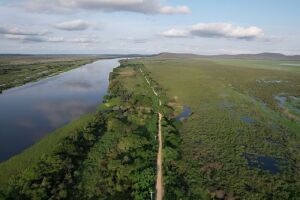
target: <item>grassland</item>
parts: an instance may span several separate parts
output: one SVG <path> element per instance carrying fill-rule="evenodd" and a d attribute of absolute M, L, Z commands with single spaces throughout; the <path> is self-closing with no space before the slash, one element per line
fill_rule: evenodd
<path fill-rule="evenodd" d="M 218 59 L 168 58 L 159 56 L 149 59 L 138 60 L 130 62 L 143 64 L 150 77 L 157 82 L 159 86 L 166 90 L 166 95 L 168 99 L 168 103 L 175 111 L 185 105 L 190 107 L 193 113 L 178 129 L 180 133 L 180 144 L 177 149 L 181 156 L 171 159 L 172 167 L 165 168 L 165 174 L 169 174 L 172 169 L 176 169 L 177 181 L 181 181 L 180 186 L 171 185 L 170 191 L 177 191 L 186 194 L 182 199 L 203 199 L 208 195 L 213 198 L 242 199 L 296 199 L 300 197 L 299 191 L 300 185 L 300 150 L 299 146 L 300 140 L 300 121 L 290 117 L 279 105 L 275 97 L 282 94 L 299 98 L 300 94 L 300 76 L 299 69 L 294 66 L 281 66 L 281 61 L 226 60 Z M 180 199 L 175 196 L 168 199 Z"/>
<path fill-rule="evenodd" d="M 260 69 L 272 69 L 282 71 L 296 72 L 300 72 L 300 61 L 298 60 L 262 60 L 254 59 L 250 60 L 246 59 L 223 59 L 219 58 L 217 59 L 213 59 L 213 61 L 214 62 L 223 65 L 229 65 L 239 67 L 253 68 Z M 208 61 L 212 59 L 207 59 Z"/>
<path fill-rule="evenodd" d="M 58 74 L 81 66 L 85 64 L 90 63 L 100 58 L 96 56 L 33 56 L 29 56 L 5 55 L 7 56 L 1 55 L 0 58 L 0 92 L 13 87 L 22 85 L 29 82 L 33 82 L 46 77 L 53 76 Z"/>

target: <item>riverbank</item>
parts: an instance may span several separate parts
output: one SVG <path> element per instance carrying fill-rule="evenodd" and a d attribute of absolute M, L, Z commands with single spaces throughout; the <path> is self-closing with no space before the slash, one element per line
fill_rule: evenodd
<path fill-rule="evenodd" d="M 59 74 L 76 68 L 86 64 L 91 63 L 95 61 L 101 59 L 96 56 L 19 56 L 17 55 L 15 56 L 0 56 L 0 89 L 1 93 L 5 90 L 31 82 L 35 82 L 48 77 L 54 76 Z"/>
<path fill-rule="evenodd" d="M 22 151 L 38 141 L 46 135 L 56 129 L 61 127 L 85 114 L 90 113 L 95 111 L 97 107 L 102 101 L 103 96 L 107 94 L 107 90 L 109 83 L 109 74 L 115 67 L 119 66 L 119 59 L 101 59 L 101 60 L 88 64 L 50 78 L 44 79 L 34 83 L 29 83 L 23 86 L 10 89 L 0 95 L 0 108 L 1 112 L 0 119 L 0 144 L 1 148 L 0 155 L 0 161 L 6 160 L 10 157 Z"/>

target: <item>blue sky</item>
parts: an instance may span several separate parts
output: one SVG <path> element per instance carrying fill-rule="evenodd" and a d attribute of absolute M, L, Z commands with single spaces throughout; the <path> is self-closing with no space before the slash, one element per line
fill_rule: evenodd
<path fill-rule="evenodd" d="M 288 54 L 300 54 L 300 11 L 300 0 L 253 0 L 249 1 L 243 0 L 132 0 L 10 0 L 1 0 L 0 5 L 0 53 L 115 53 L 146 53 L 175 52 L 205 54 L 232 54 L 245 53 L 276 52 Z"/>

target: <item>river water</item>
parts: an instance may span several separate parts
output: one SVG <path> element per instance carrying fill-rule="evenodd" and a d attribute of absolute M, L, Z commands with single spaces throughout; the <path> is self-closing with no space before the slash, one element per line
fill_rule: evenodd
<path fill-rule="evenodd" d="M 34 83 L 30 83 L 23 86 L 10 89 L 3 92 L 0 96 L 0 162 L 5 160 L 18 153 L 35 143 L 40 139 L 47 134 L 77 118 L 84 114 L 95 111 L 96 107 L 102 102 L 102 98 L 107 92 L 109 81 L 109 74 L 115 67 L 119 66 L 119 59 L 108 59 L 106 60 L 100 60 L 90 64 L 84 65 L 81 67 Z"/>

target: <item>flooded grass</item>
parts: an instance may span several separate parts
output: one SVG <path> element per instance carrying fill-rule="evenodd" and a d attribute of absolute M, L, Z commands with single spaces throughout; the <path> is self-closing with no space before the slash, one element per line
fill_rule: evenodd
<path fill-rule="evenodd" d="M 254 119 L 248 116 L 243 116 L 239 119 L 242 119 L 240 120 L 246 123 L 251 124 L 257 121 L 254 120 Z"/>
<path fill-rule="evenodd" d="M 270 194 L 274 194 L 273 199 L 293 199 L 293 194 L 298 194 L 299 182 L 299 169 L 295 168 L 294 162 L 299 162 L 300 155 L 299 142 L 299 124 L 282 114 L 277 100 L 273 98 L 279 94 L 288 94 L 295 97 L 299 97 L 300 76 L 298 67 L 279 66 L 279 62 L 232 60 L 225 62 L 221 60 L 181 59 L 170 59 L 152 58 L 143 60 L 145 67 L 149 72 L 151 77 L 163 88 L 167 90 L 167 95 L 171 100 L 175 95 L 180 105 L 189 105 L 193 110 L 193 116 L 181 124 L 180 130 L 181 149 L 182 153 L 179 161 L 172 162 L 173 167 L 180 169 L 180 174 L 186 177 L 184 185 L 186 189 L 184 192 L 197 195 L 188 199 L 200 199 L 201 191 L 207 191 L 212 192 L 222 190 L 227 195 L 232 192 L 237 199 L 268 199 Z M 207 167 L 217 162 L 222 164 L 221 168 Z M 287 189 L 278 191 L 278 183 Z M 247 190 L 246 185 L 256 190 Z M 244 155 L 245 151 L 248 155 L 247 160 Z M 285 98 L 280 98 L 282 103 Z M 281 159 L 286 158 L 286 163 Z M 257 80 L 264 80 L 259 83 Z"/>
<path fill-rule="evenodd" d="M 298 97 L 281 94 L 274 97 L 279 107 L 284 110 L 284 113 L 287 113 L 291 117 L 295 119 L 299 119 L 300 115 L 300 98 Z M 294 116 L 294 117 L 291 116 L 295 115 Z"/>
<path fill-rule="evenodd" d="M 192 113 L 191 109 L 187 106 L 185 106 L 184 105 L 183 110 L 178 116 L 177 115 L 175 119 L 177 120 L 175 121 L 182 121 L 188 118 Z"/>

